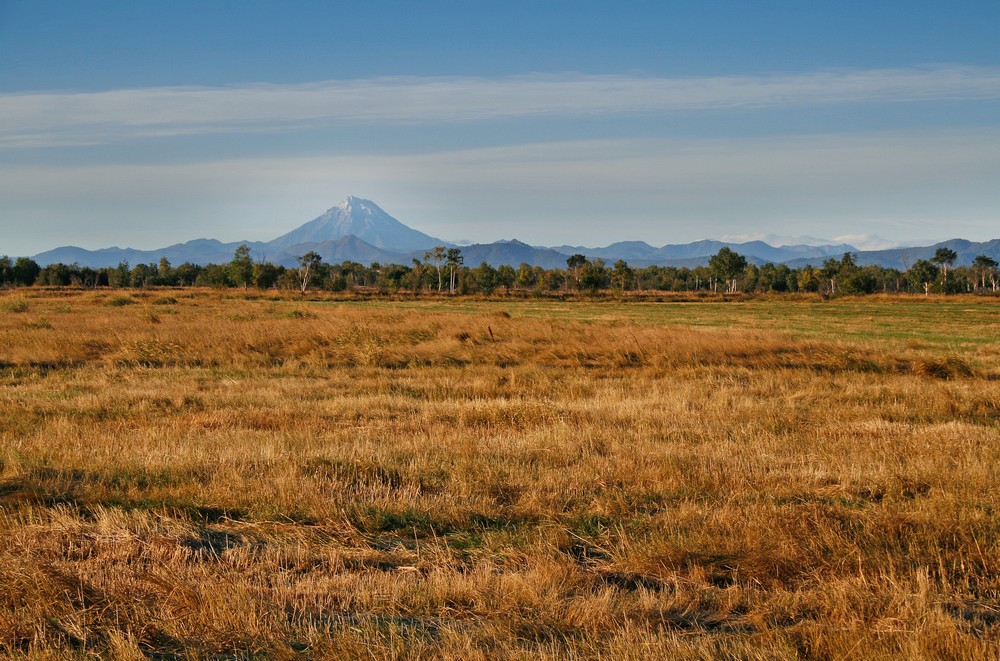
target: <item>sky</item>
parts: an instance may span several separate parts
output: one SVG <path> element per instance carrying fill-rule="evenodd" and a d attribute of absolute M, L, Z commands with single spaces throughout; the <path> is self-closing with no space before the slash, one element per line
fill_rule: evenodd
<path fill-rule="evenodd" d="M 62 245 L 153 249 L 196 238 L 267 241 L 306 222 L 350 195 L 371 199 L 403 223 L 451 242 L 515 239 L 536 245 L 602 245 L 630 239 L 659 245 L 704 239 L 794 241 L 805 238 L 848 242 L 861 249 L 960 238 L 981 241 L 1000 237 L 1000 1 L 662 1 L 456 0 L 336 2 L 0 0 L 0 254 L 31 255 Z"/>

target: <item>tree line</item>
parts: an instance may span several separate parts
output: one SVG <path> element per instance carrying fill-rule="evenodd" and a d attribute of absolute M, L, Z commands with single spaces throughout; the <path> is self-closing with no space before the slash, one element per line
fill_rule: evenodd
<path fill-rule="evenodd" d="M 633 268 L 623 259 L 610 264 L 577 253 L 567 258 L 565 268 L 547 269 L 527 264 L 493 266 L 485 262 L 473 267 L 466 265 L 460 249 L 439 246 L 409 264 L 362 264 L 350 261 L 329 265 L 314 251 L 298 257 L 296 268 L 253 259 L 249 246 L 240 245 L 228 263 L 201 265 L 186 262 L 175 267 L 165 257 L 154 263 L 97 268 L 57 263 L 42 267 L 30 258 L 0 257 L 0 287 L 28 286 L 137 288 L 154 287 L 197 287 L 343 291 L 347 290 L 408 291 L 432 291 L 459 294 L 491 294 L 495 292 L 571 292 L 639 291 L 741 293 L 816 292 L 827 296 L 884 293 L 996 294 L 998 290 L 998 262 L 985 254 L 977 256 L 971 265 L 956 267 L 957 254 L 949 248 L 939 248 L 932 258 L 918 260 L 903 270 L 875 265 L 858 265 L 856 255 L 847 252 L 840 258 L 828 258 L 819 266 L 790 267 L 768 263 L 759 267 L 725 246 L 705 266 L 689 267 L 650 266 Z"/>

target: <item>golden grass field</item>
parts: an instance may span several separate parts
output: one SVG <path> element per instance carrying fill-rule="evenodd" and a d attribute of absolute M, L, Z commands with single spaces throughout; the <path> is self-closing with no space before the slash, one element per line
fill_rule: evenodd
<path fill-rule="evenodd" d="M 906 298 L 821 301 L 817 298 L 643 302 L 412 298 L 398 301 L 181 290 L 118 292 L 20 290 L 0 294 L 0 654 L 17 657 L 239 658 L 1000 659 L 1000 308 L 989 299 Z"/>

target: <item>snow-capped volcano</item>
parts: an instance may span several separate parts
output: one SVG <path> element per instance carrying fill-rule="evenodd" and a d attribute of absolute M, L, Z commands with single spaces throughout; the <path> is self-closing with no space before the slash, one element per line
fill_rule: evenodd
<path fill-rule="evenodd" d="M 426 249 L 450 244 L 406 226 L 391 216 L 370 200 L 349 196 L 339 204 L 331 208 L 321 215 L 296 229 L 269 242 L 270 247 L 282 249 L 305 243 L 320 243 L 348 236 L 354 236 L 378 248 L 403 252 Z"/>

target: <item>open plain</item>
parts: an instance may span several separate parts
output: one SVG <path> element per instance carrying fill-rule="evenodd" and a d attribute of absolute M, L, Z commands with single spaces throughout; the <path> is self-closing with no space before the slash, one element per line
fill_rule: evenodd
<path fill-rule="evenodd" d="M 902 298 L 619 301 L 414 298 L 392 300 L 199 290 L 101 291 L 27 289 L 0 294 L 0 653 L 31 657 L 518 658 L 923 658 L 1000 658 L 1000 307 L 990 298 Z"/>

